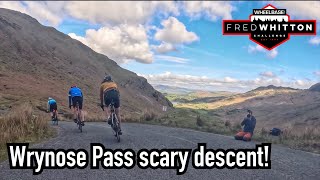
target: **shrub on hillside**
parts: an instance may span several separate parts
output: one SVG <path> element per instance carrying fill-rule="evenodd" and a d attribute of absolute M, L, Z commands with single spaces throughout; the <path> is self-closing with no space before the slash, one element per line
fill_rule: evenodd
<path fill-rule="evenodd" d="M 144 110 L 142 117 L 140 118 L 144 121 L 148 121 L 155 120 L 157 118 L 157 114 L 152 111 L 148 110 L 146 110 L 145 112 Z"/>
<path fill-rule="evenodd" d="M 201 126 L 200 127 L 204 126 L 204 122 L 201 118 L 200 115 L 197 115 L 196 122 L 197 126 Z"/>

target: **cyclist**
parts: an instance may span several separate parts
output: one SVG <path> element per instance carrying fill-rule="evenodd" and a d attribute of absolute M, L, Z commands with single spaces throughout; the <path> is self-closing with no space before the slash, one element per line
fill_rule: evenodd
<path fill-rule="evenodd" d="M 52 120 L 55 118 L 53 112 L 53 111 L 57 111 L 57 105 L 56 100 L 50 97 L 48 97 L 47 108 L 47 109 L 51 114 Z"/>
<path fill-rule="evenodd" d="M 111 124 L 111 119 L 109 113 L 109 106 L 113 100 L 114 103 L 115 111 L 117 117 L 119 121 L 119 129 L 120 129 L 119 133 L 120 135 L 122 134 L 121 127 L 120 107 L 120 93 L 118 89 L 117 84 L 112 80 L 111 76 L 107 75 L 106 75 L 103 80 L 100 87 L 100 95 L 101 107 L 104 111 L 104 104 L 106 105 L 107 109 L 105 112 L 106 112 L 106 117 L 108 117 L 108 124 L 112 125 Z"/>
<path fill-rule="evenodd" d="M 72 85 L 69 91 L 69 106 L 70 110 L 72 105 L 73 108 L 74 114 L 74 122 L 77 123 L 77 112 L 76 105 L 78 102 L 79 106 L 79 112 L 80 120 L 83 126 L 84 126 L 84 123 L 82 119 L 81 120 L 82 115 L 83 99 L 83 95 L 81 89 L 75 85 Z"/>

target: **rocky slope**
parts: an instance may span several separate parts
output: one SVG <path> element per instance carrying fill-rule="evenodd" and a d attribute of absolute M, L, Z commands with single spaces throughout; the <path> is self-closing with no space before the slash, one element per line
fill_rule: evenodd
<path fill-rule="evenodd" d="M 315 91 L 320 92 L 320 83 L 316 83 L 318 84 L 315 84 L 308 89 L 311 91 Z"/>

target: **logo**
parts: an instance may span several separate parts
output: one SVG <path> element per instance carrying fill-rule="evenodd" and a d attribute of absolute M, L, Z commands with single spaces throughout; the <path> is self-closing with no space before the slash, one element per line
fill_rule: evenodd
<path fill-rule="evenodd" d="M 291 20 L 289 15 L 286 13 L 286 9 L 278 9 L 270 4 L 260 9 L 253 9 L 253 14 L 250 15 L 248 20 L 223 20 L 222 31 L 224 35 L 249 35 L 249 39 L 263 47 L 269 50 L 271 50 L 289 40 L 291 35 L 316 35 L 316 20 Z"/>

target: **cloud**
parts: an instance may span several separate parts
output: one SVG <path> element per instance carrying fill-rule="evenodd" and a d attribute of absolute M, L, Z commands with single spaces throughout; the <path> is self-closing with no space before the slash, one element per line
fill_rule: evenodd
<path fill-rule="evenodd" d="M 232 19 L 232 17 L 231 13 L 237 9 L 233 6 L 232 6 L 231 2 L 215 1 L 184 1 L 182 5 L 182 7 L 186 14 L 187 15 L 193 19 L 198 19 L 202 17 L 205 17 L 213 21 L 217 21 L 219 18 L 226 19 Z"/>
<path fill-rule="evenodd" d="M 278 77 L 268 78 L 264 77 L 260 77 L 255 79 L 252 81 L 248 81 L 251 82 L 257 87 L 262 86 L 272 85 L 279 86 L 290 86 L 290 85 L 283 83 L 282 79 L 281 79 Z"/>
<path fill-rule="evenodd" d="M 112 27 L 103 27 L 97 30 L 91 29 L 87 30 L 84 37 L 78 36 L 74 33 L 70 33 L 69 36 L 80 41 L 91 48 L 97 52 L 104 54 L 119 63 L 124 63 L 130 60 L 135 60 L 142 63 L 153 63 L 153 54 L 150 49 L 148 40 L 145 28 L 141 25 L 137 26 L 123 24 L 123 25 Z"/>
<path fill-rule="evenodd" d="M 140 1 L 136 2 L 126 1 L 109 1 L 105 2 L 99 1 L 83 2 L 79 1 L 53 2 L 48 1 L 44 2 L 28 1 L 19 2 L 9 1 L 0 2 L 0 7 L 6 8 L 19 11 L 30 15 L 38 20 L 42 23 L 57 26 L 60 24 L 65 17 L 71 17 L 82 20 L 104 25 L 109 24 L 117 25 L 122 24 L 144 24 L 151 20 L 155 14 L 161 15 L 165 17 L 172 15 L 179 15 L 179 10 L 177 4 L 171 1 L 152 1 L 144 2 Z"/>
<path fill-rule="evenodd" d="M 71 16 L 79 19 L 86 20 L 93 23 L 106 24 L 131 24 L 143 24 L 150 20 L 155 13 L 159 13 L 163 15 L 167 15 L 171 14 L 178 15 L 179 13 L 178 7 L 177 7 L 174 2 L 165 1 L 167 2 L 159 1 L 161 2 L 153 1 L 144 2 L 140 1 L 109 1 L 105 2 L 101 1 L 87 2 L 81 2 L 75 1 L 67 4 L 66 8 Z"/>
<path fill-rule="evenodd" d="M 274 49 L 270 51 L 266 50 L 266 49 L 259 45 L 254 46 L 250 45 L 248 47 L 248 52 L 251 53 L 264 53 L 266 54 L 268 58 L 274 59 L 278 54 L 278 51 L 275 49 Z"/>
<path fill-rule="evenodd" d="M 162 42 L 159 46 L 157 46 L 153 45 L 152 47 L 157 53 L 164 54 L 168 52 L 175 51 L 177 50 L 175 46 L 169 43 Z"/>
<path fill-rule="evenodd" d="M 23 2 L 9 1 L 1 1 L 0 3 L 0 7 L 18 11 L 29 15 L 33 17 L 39 21 L 44 24 L 55 26 L 57 26 L 61 23 L 63 19 L 65 14 L 64 12 L 64 8 L 65 2 L 45 2 L 27 1 Z"/>
<path fill-rule="evenodd" d="M 189 62 L 191 60 L 184 58 L 172 56 L 158 55 L 155 57 L 155 59 L 164 61 L 173 62 L 181 64 L 185 64 Z"/>
<path fill-rule="evenodd" d="M 313 82 L 307 79 L 303 80 L 296 80 L 294 83 L 296 87 L 299 87 L 308 88 L 315 84 L 317 82 Z"/>
<path fill-rule="evenodd" d="M 277 49 L 274 49 L 272 50 L 267 53 L 267 55 L 269 58 L 274 59 L 278 54 L 278 53 Z"/>
<path fill-rule="evenodd" d="M 284 1 L 278 2 L 280 1 L 273 1 L 274 5 L 283 8 L 287 9 L 287 13 L 292 16 L 298 16 L 301 18 L 316 19 L 320 20 L 320 2 L 318 1 L 299 1 L 301 2 L 295 1 Z"/>
<path fill-rule="evenodd" d="M 230 77 L 225 77 L 224 80 L 224 82 L 229 83 L 233 83 L 238 82 L 238 80 Z"/>
<path fill-rule="evenodd" d="M 0 7 L 3 8 L 9 9 L 21 12 L 26 13 L 26 9 L 20 2 L 14 1 L 0 1 Z"/>
<path fill-rule="evenodd" d="M 313 75 L 320 76 L 320 71 L 316 71 L 312 73 L 315 74 Z"/>
<path fill-rule="evenodd" d="M 312 38 L 309 40 L 309 43 L 315 45 L 319 45 L 320 43 L 320 36 L 316 36 Z"/>
<path fill-rule="evenodd" d="M 266 72 L 261 72 L 259 75 L 264 77 L 273 78 L 277 76 L 272 72 L 270 71 L 264 71 Z"/>
<path fill-rule="evenodd" d="M 177 16 L 182 12 L 192 18 L 196 18 L 205 17 L 215 21 L 220 18 L 228 19 L 232 18 L 231 14 L 236 8 L 229 2 L 188 2 L 160 1 L 105 1 L 107 2 L 99 1 L 84 2 L 80 1 L 51 2 L 49 1 L 44 2 L 28 1 L 17 2 L 11 1 L 0 1 L 0 7 L 16 10 L 30 15 L 34 17 L 42 23 L 48 23 L 49 25 L 58 26 L 66 16 L 82 20 L 88 21 L 91 23 L 106 25 L 107 24 L 117 25 L 122 24 L 144 24 L 150 22 L 155 15 L 160 17 Z"/>
<path fill-rule="evenodd" d="M 166 20 L 163 20 L 161 23 L 163 27 L 163 29 L 158 29 L 155 35 L 155 39 L 161 41 L 172 44 L 177 44 L 190 43 L 199 40 L 199 37 L 193 32 L 191 32 L 187 31 L 186 26 L 174 17 L 170 17 Z"/>

